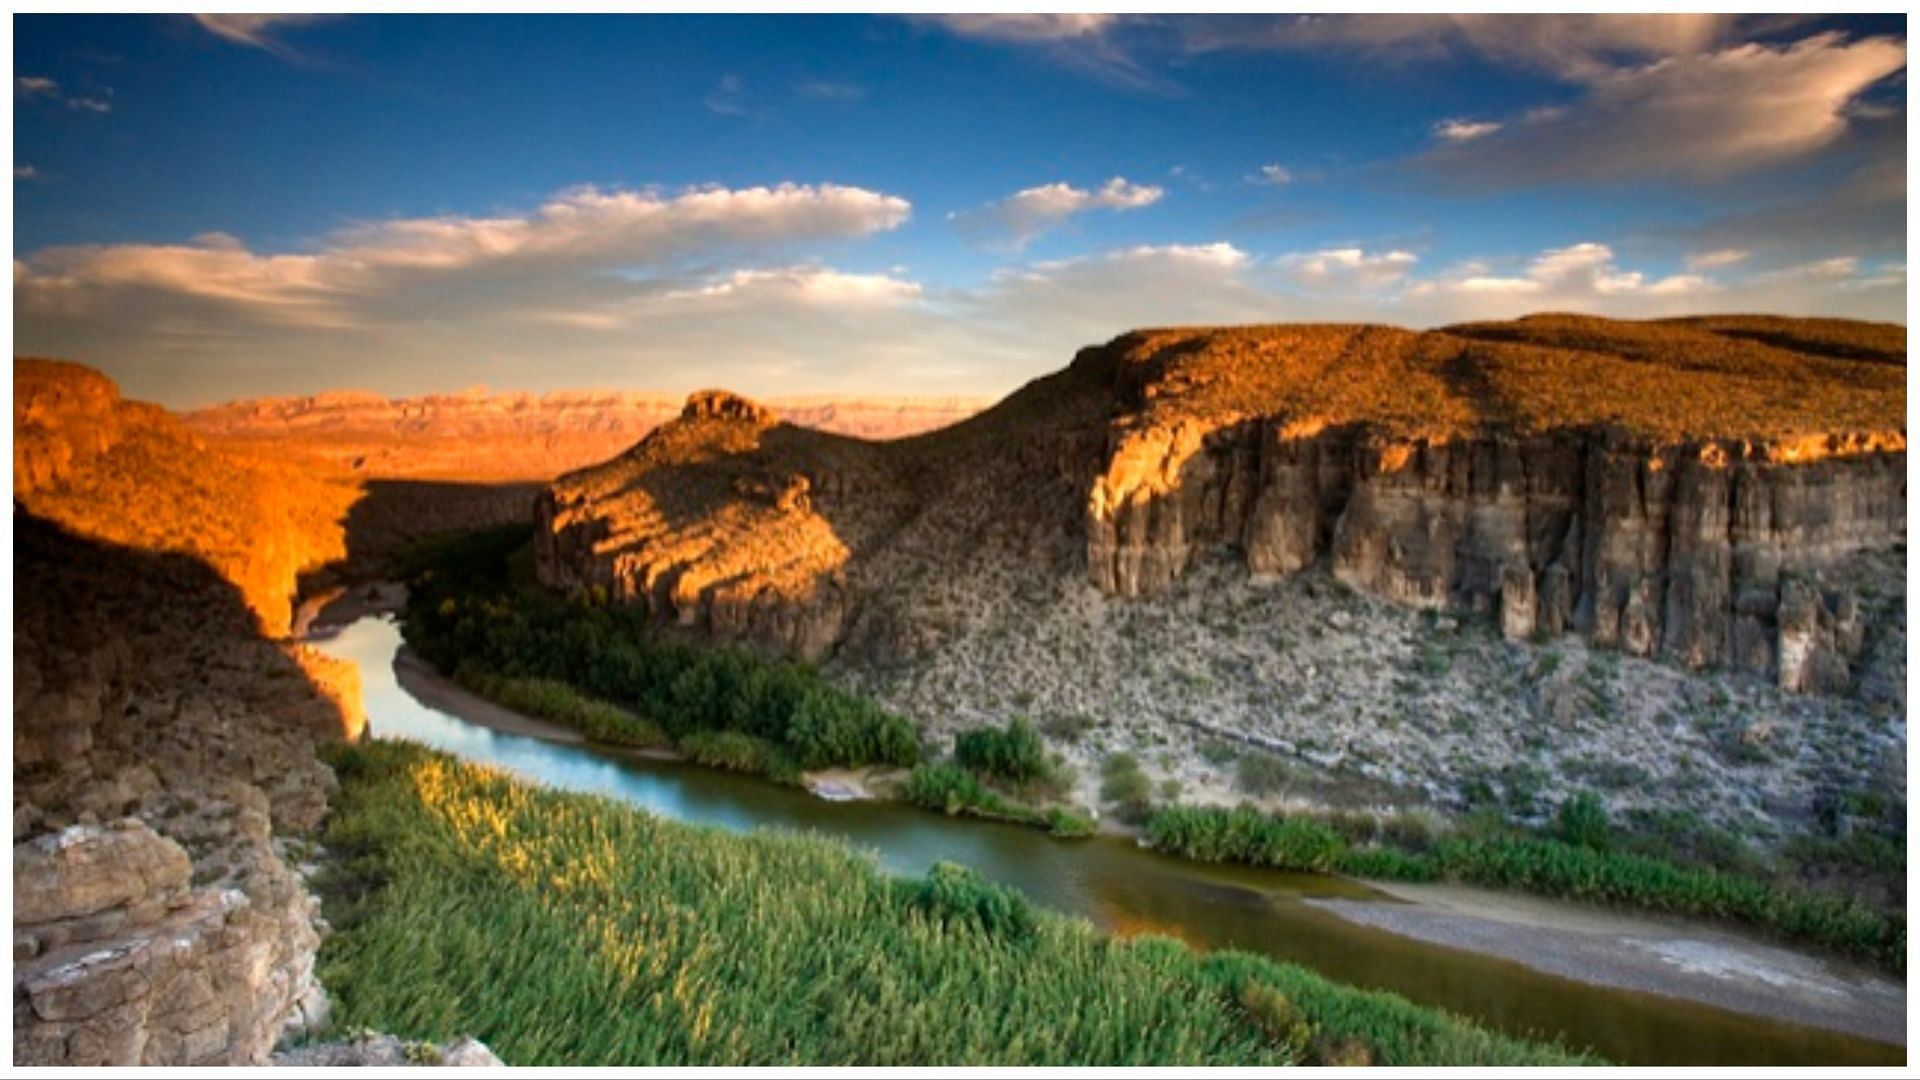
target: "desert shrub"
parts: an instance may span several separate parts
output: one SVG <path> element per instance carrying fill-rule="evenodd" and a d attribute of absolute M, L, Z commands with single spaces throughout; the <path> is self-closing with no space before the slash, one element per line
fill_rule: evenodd
<path fill-rule="evenodd" d="M 1102 780 L 1100 792 L 1102 799 L 1116 807 L 1116 814 L 1121 820 L 1135 823 L 1144 822 L 1152 811 L 1153 785 L 1133 754 L 1117 753 L 1107 756 L 1102 763 Z"/>
<path fill-rule="evenodd" d="M 1237 765 L 1236 786 L 1245 793 L 1258 797 L 1264 797 L 1277 794 L 1285 790 L 1291 780 L 1292 772 L 1291 767 L 1277 755 L 1263 751 L 1249 751 L 1240 757 Z"/>
<path fill-rule="evenodd" d="M 984 727 L 960 732 L 955 741 L 955 758 L 963 766 L 978 773 L 1015 783 L 1023 783 L 1041 777 L 1048 767 L 1044 745 L 1039 734 L 1024 717 L 1015 717 L 1002 728 Z"/>
<path fill-rule="evenodd" d="M 1605 807 L 1597 796 L 1589 792 L 1581 792 L 1566 799 L 1561 803 L 1557 816 L 1555 831 L 1559 839 L 1574 845 L 1604 851 L 1610 846 L 1611 828 Z"/>

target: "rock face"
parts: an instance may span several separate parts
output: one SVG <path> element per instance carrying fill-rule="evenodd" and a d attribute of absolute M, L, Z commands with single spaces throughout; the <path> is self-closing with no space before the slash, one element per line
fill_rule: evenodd
<path fill-rule="evenodd" d="M 799 431 L 728 395 L 697 395 L 677 420 L 608 463 L 560 478 L 539 501 L 538 568 L 547 584 L 647 605 L 665 620 L 818 658 L 854 642 L 914 637 L 916 614 L 898 598 L 926 574 L 993 573 L 994 559 L 1042 561 L 1122 598 L 1161 591 L 1209 551 L 1237 552 L 1254 577 L 1279 577 L 1321 564 L 1351 587 L 1417 607 L 1484 614 L 1513 638 L 1580 633 L 1600 644 L 1693 667 L 1723 664 L 1776 678 L 1789 689 L 1842 689 L 1861 640 L 1855 601 L 1795 583 L 1844 555 L 1905 542 L 1904 339 L 1902 328 L 1832 321 L 1724 317 L 1639 323 L 1548 316 L 1420 333 L 1369 326 L 1288 326 L 1142 332 L 1122 337 L 973 419 L 927 436 L 882 445 Z M 1053 542 L 1063 518 L 1080 538 L 1064 561 Z"/>
<path fill-rule="evenodd" d="M 1789 689 L 1845 687 L 1847 661 L 1859 648 L 1859 630 L 1841 631 L 1844 598 L 1806 597 L 1793 579 L 1855 551 L 1904 542 L 1905 472 L 1897 440 L 1835 440 L 1830 453 L 1807 464 L 1779 460 L 1773 446 L 1713 441 L 1661 445 L 1606 429 L 1560 431 L 1546 436 L 1398 443 L 1353 429 L 1295 437 L 1282 424 L 1262 419 L 1208 434 L 1125 432 L 1089 499 L 1087 557 L 1091 580 L 1107 592 L 1135 597 L 1163 589 L 1208 547 L 1240 550 L 1254 575 L 1283 576 L 1325 560 L 1337 580 L 1410 606 L 1489 614 L 1512 639 L 1577 631 L 1634 655 L 1663 657 L 1689 667 L 1727 665 L 1779 679 Z"/>
<path fill-rule="evenodd" d="M 121 399 L 113 382 L 89 368 L 57 361 L 15 360 L 15 504 L 82 534 L 148 550 L 181 552 L 200 558 L 241 588 L 269 634 L 283 634 L 288 628 L 299 572 L 347 555 L 341 522 L 358 493 L 355 487 L 264 456 L 251 456 L 198 438 L 158 406 Z"/>
<path fill-rule="evenodd" d="M 274 1066 L 312 1068 L 370 1067 L 505 1067 L 504 1063 L 484 1043 L 470 1037 L 464 1037 L 444 1045 L 405 1042 L 392 1035 L 372 1034 L 348 1041 L 313 1044 L 275 1054 L 271 1062 Z"/>
<path fill-rule="evenodd" d="M 290 1022 L 319 997 L 312 970 L 320 930 L 315 902 L 283 853 L 284 840 L 318 825 L 334 778 L 315 756 L 315 742 L 358 732 L 357 684 L 313 663 L 309 653 L 264 639 L 233 587 L 194 560 L 104 546 L 17 513 L 14 720 L 14 1061 L 19 1064 L 240 1064 L 260 1062 Z"/>
<path fill-rule="evenodd" d="M 1515 326 L 1456 328 L 1439 344 L 1416 337 L 1366 343 L 1361 331 L 1340 348 L 1339 379 L 1441 394 L 1417 413 L 1362 414 L 1330 392 L 1304 395 L 1232 386 L 1246 342 L 1172 334 L 1135 345 L 1127 361 L 1145 369 L 1137 401 L 1111 428 L 1108 457 L 1087 502 L 1087 566 L 1094 584 L 1130 597 L 1164 589 L 1205 548 L 1237 549 L 1254 575 L 1284 576 L 1324 559 L 1337 580 L 1404 605 L 1488 614 L 1514 639 L 1574 631 L 1633 655 L 1662 657 L 1692 668 L 1722 664 L 1777 678 L 1786 689 L 1844 689 L 1862 639 L 1851 599 L 1813 596 L 1795 578 L 1856 552 L 1905 542 L 1904 371 L 1884 360 L 1851 362 L 1739 343 L 1683 326 L 1658 339 L 1591 320 L 1531 320 Z M 1672 367 L 1667 402 L 1636 412 L 1631 392 L 1654 362 Z M 1816 402 L 1858 428 L 1819 432 Z M 1686 367 L 1697 350 L 1720 364 L 1707 378 Z M 1748 397 L 1718 407 L 1717 384 Z M 1789 412 L 1794 395 L 1808 395 L 1806 416 Z M 1665 407 L 1697 399 L 1703 416 Z M 1570 355 L 1582 357 L 1580 374 L 1560 374 Z M 1437 371 L 1447 387 L 1421 387 Z M 1718 427 L 1734 437 L 1694 435 Z"/>
<path fill-rule="evenodd" d="M 74 365 L 16 362 L 13 727 L 14 790 L 14 1049 L 16 1065 L 256 1064 L 283 1034 L 324 1018 L 324 997 L 312 975 L 322 924 L 288 845 L 320 823 L 334 776 L 315 756 L 317 742 L 356 737 L 363 726 L 357 673 L 301 646 L 268 637 L 285 629 L 298 570 L 340 551 L 341 488 L 201 442 L 158 409 L 120 400 L 109 381 Z"/>

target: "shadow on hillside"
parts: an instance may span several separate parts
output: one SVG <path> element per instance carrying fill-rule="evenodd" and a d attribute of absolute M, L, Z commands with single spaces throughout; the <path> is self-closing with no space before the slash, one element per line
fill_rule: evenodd
<path fill-rule="evenodd" d="M 357 730 L 358 706 L 350 714 L 289 651 L 267 637 L 239 589 L 202 560 L 186 554 L 138 549 L 84 537 L 16 506 L 14 513 L 15 805 L 27 799 L 45 807 L 83 794 L 122 767 L 139 764 L 200 775 L 247 777 L 257 764 L 247 733 L 233 727 L 263 716 L 288 736 L 334 740 Z M 210 702 L 210 708 L 186 707 L 190 701 Z"/>
<path fill-rule="evenodd" d="M 345 557 L 300 575 L 300 594 L 306 596 L 341 585 L 379 578 L 392 572 L 394 558 L 420 542 L 435 537 L 532 520 L 534 498 L 545 485 L 540 482 L 495 483 L 397 480 L 367 480 L 343 521 Z"/>

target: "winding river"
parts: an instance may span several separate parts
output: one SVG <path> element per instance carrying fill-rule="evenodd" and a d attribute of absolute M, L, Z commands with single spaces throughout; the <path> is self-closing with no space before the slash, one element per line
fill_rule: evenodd
<path fill-rule="evenodd" d="M 1197 864 L 1161 856 L 1114 837 L 1062 842 L 1030 829 L 944 817 L 893 803 L 831 801 L 749 778 L 594 747 L 493 730 L 427 706 L 401 686 L 394 669 L 401 638 L 389 617 L 365 616 L 313 639 L 314 646 L 360 665 L 371 733 L 416 740 L 472 760 L 495 764 L 557 788 L 609 795 L 676 819 L 740 830 L 764 827 L 818 831 L 870 851 L 889 871 L 917 875 L 942 858 L 972 866 L 989 878 L 1017 887 L 1036 901 L 1118 933 L 1157 932 L 1206 948 L 1231 947 L 1262 953 L 1312 968 L 1339 982 L 1389 990 L 1511 1033 L 1553 1039 L 1629 1064 L 1898 1064 L 1905 1060 L 1900 1046 L 1672 997 L 1575 981 L 1510 959 L 1423 942 L 1334 913 L 1356 905 L 1401 903 L 1360 883 L 1329 877 Z"/>

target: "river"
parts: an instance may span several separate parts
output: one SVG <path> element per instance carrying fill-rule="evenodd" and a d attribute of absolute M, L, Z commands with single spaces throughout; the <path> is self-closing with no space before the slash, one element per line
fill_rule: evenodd
<path fill-rule="evenodd" d="M 940 859 L 969 865 L 991 879 L 1016 887 L 1040 904 L 1087 919 L 1111 933 L 1162 933 L 1204 948 L 1238 948 L 1301 964 L 1343 983 L 1389 990 L 1513 1034 L 1556 1040 L 1632 1065 L 1801 1065 L 1900 1064 L 1905 1056 L 1901 1046 L 1673 997 L 1573 980 L 1513 960 L 1414 939 L 1334 912 L 1403 903 L 1360 883 L 1333 877 L 1199 864 L 1159 855 L 1115 836 L 1065 841 L 1025 828 L 942 816 L 886 802 L 834 802 L 755 779 L 601 748 L 493 730 L 427 706 L 401 686 L 394 667 L 401 639 L 391 618 L 369 615 L 315 637 L 310 644 L 360 666 L 371 734 L 415 740 L 467 759 L 494 764 L 556 788 L 611 796 L 675 819 L 739 830 L 767 827 L 813 831 L 844 839 L 899 874 L 919 874 Z M 1892 1009 L 1886 982 L 1837 965 L 1820 979 L 1843 988 L 1875 982 L 1873 1004 Z M 1728 987 L 1752 992 L 1753 972 L 1720 972 Z M 1515 942 L 1553 931 L 1532 927 L 1511 927 Z M 1575 905 L 1560 905 L 1576 923 L 1590 913 Z M 1774 975 L 1756 973 L 1762 995 L 1774 987 Z M 1543 953 L 1572 938 L 1544 938 Z M 1904 1014 L 1903 987 L 1896 1006 Z"/>

